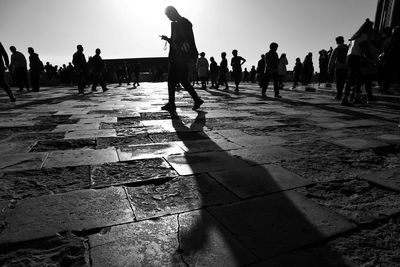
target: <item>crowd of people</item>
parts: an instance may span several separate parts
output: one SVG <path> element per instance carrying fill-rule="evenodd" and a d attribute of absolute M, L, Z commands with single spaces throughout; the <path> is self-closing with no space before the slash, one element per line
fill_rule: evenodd
<path fill-rule="evenodd" d="M 343 105 L 350 106 L 354 104 L 363 102 L 361 89 L 364 85 L 366 96 L 366 101 L 371 102 L 375 100 L 372 91 L 373 81 L 377 81 L 381 92 L 388 94 L 392 71 L 399 58 L 400 44 L 400 27 L 385 28 L 380 35 L 373 27 L 373 23 L 368 18 L 355 34 L 351 36 L 347 45 L 343 36 L 337 36 L 336 41 L 337 47 L 319 51 L 319 60 L 318 85 L 325 84 L 328 88 L 334 80 L 336 84 L 336 99 Z M 58 79 L 61 84 L 66 85 L 77 84 L 78 94 L 83 94 L 87 86 L 91 84 L 91 90 L 96 91 L 99 84 L 103 92 L 107 91 L 106 80 L 106 75 L 113 73 L 120 86 L 124 81 L 129 85 L 132 81 L 134 87 L 139 86 L 140 68 L 140 62 L 136 62 L 135 66 L 129 65 L 125 62 L 108 70 L 100 55 L 102 50 L 96 49 L 95 54 L 86 60 L 82 45 L 78 45 L 71 62 L 60 67 L 52 65 L 48 62 L 44 65 L 32 47 L 28 47 L 29 59 L 29 77 L 28 73 L 28 63 L 24 55 L 13 46 L 9 47 L 12 56 L 10 62 L 6 51 L 0 42 L 0 86 L 4 88 L 12 102 L 17 101 L 5 79 L 5 70 L 8 68 L 20 92 L 29 91 L 31 85 L 33 93 L 40 90 L 40 77 L 43 72 L 48 80 Z M 212 88 L 217 89 L 223 85 L 225 90 L 229 90 L 228 77 L 235 83 L 234 91 L 238 94 L 240 82 L 260 83 L 262 97 L 266 97 L 266 92 L 271 79 L 274 87 L 274 97 L 280 98 L 279 90 L 284 86 L 287 69 L 288 61 L 285 53 L 278 55 L 278 43 L 272 42 L 267 53 L 261 55 L 256 67 L 252 66 L 250 71 L 241 67 L 247 60 L 239 54 L 238 50 L 233 49 L 229 65 L 226 52 L 222 52 L 219 65 L 214 57 L 206 58 L 206 52 L 197 53 L 197 47 L 193 54 L 193 59 L 184 61 L 187 66 L 187 78 L 184 77 L 192 88 L 199 80 L 202 88 L 206 89 L 210 79 Z M 296 58 L 295 65 L 293 69 L 293 89 L 301 84 L 306 85 L 312 83 L 315 73 L 311 51 L 305 57 L 302 63 L 300 58 Z M 166 14 L 171 20 L 172 25 L 178 25 L 177 32 L 183 28 L 190 28 L 189 38 L 195 47 L 194 38 L 190 21 L 180 16 L 176 10 L 170 8 Z M 176 57 L 181 57 L 180 53 L 171 56 L 170 48 L 170 64 L 177 61 Z M 183 68 L 180 61 L 175 72 L 169 71 L 169 76 L 174 75 Z M 161 37 L 173 45 L 172 39 L 176 36 L 167 37 Z M 183 85 L 182 77 L 175 81 L 177 86 Z"/>

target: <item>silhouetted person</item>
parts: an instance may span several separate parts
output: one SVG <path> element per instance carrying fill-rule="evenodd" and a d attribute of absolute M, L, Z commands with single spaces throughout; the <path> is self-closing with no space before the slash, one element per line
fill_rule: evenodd
<path fill-rule="evenodd" d="M 348 50 L 348 45 L 344 44 L 344 40 L 343 36 L 338 36 L 336 39 L 337 47 L 333 51 L 330 58 L 329 63 L 328 69 L 331 77 L 333 73 L 335 73 L 336 81 L 336 85 L 337 93 L 335 99 L 337 100 L 341 100 L 345 83 L 347 78 L 348 67 L 346 61 Z"/>
<path fill-rule="evenodd" d="M 227 82 L 227 78 L 226 76 L 229 71 L 228 67 L 228 63 L 226 57 L 226 52 L 222 52 L 221 55 L 221 59 L 219 71 L 219 79 L 218 86 L 221 85 L 225 85 L 225 90 L 229 90 L 229 87 Z"/>
<path fill-rule="evenodd" d="M 233 58 L 231 59 L 232 75 L 236 86 L 235 91 L 237 94 L 239 91 L 239 85 L 241 81 L 242 71 L 242 67 L 241 67 L 246 61 L 246 59 L 245 59 L 240 56 L 238 56 L 238 52 L 235 48 L 232 52 Z"/>
<path fill-rule="evenodd" d="M 84 54 L 83 53 L 83 49 L 82 45 L 77 45 L 77 52 L 74 53 L 72 62 L 74 66 L 77 77 L 78 89 L 78 93 L 83 95 L 86 84 L 88 72 L 88 67 L 86 59 Z"/>
<path fill-rule="evenodd" d="M 30 77 L 32 89 L 33 91 L 38 92 L 40 88 L 40 75 L 42 72 L 44 68 L 42 61 L 39 58 L 38 54 L 33 51 L 35 50 L 31 47 L 28 48 L 28 53 L 30 54 L 29 59 L 30 73 Z"/>
<path fill-rule="evenodd" d="M 264 77 L 265 65 L 265 54 L 263 54 L 262 53 L 261 58 L 258 62 L 257 69 L 257 73 L 260 87 L 262 87 L 262 82 L 264 78 L 263 75 Z"/>
<path fill-rule="evenodd" d="M 294 80 L 292 89 L 296 88 L 298 86 L 302 72 L 303 68 L 303 64 L 301 62 L 300 58 L 296 58 L 295 66 L 294 67 L 293 72 L 294 76 Z"/>
<path fill-rule="evenodd" d="M 200 79 L 202 87 L 202 89 L 206 89 L 206 82 L 208 73 L 208 69 L 209 65 L 208 61 L 205 57 L 205 53 L 203 52 L 200 53 L 200 58 L 197 59 L 197 63 L 196 65 L 198 77 Z"/>
<path fill-rule="evenodd" d="M 274 97 L 278 98 L 282 98 L 281 97 L 279 93 L 279 86 L 278 82 L 279 78 L 278 73 L 279 58 L 277 53 L 278 45 L 278 44 L 274 42 L 269 45 L 270 50 L 265 55 L 265 64 L 264 77 L 262 83 L 262 96 L 266 98 L 266 91 L 268 87 L 269 83 L 271 79 L 273 80 L 274 88 Z"/>
<path fill-rule="evenodd" d="M 15 102 L 16 100 L 10 88 L 5 79 L 5 71 L 9 65 L 9 59 L 8 55 L 1 42 L 0 43 L 0 86 L 2 87 L 9 97 L 11 102 Z"/>
<path fill-rule="evenodd" d="M 48 80 L 51 80 L 53 76 L 53 66 L 48 62 L 46 62 L 46 65 L 44 67 L 46 74 Z"/>
<path fill-rule="evenodd" d="M 108 90 L 106 86 L 104 77 L 105 71 L 105 65 L 101 57 L 100 58 L 101 51 L 98 47 L 95 51 L 95 55 L 92 57 L 90 61 L 92 65 L 93 71 L 93 78 L 92 91 L 97 91 L 96 88 L 99 83 L 102 88 L 103 92 L 104 92 Z"/>
<path fill-rule="evenodd" d="M 251 83 L 255 83 L 256 81 L 256 76 L 257 72 L 254 65 L 253 65 L 250 71 L 250 77 Z"/>
<path fill-rule="evenodd" d="M 134 71 L 135 79 L 133 83 L 133 86 L 140 86 L 139 82 L 140 78 L 140 72 L 141 66 L 139 61 L 137 61 L 134 66 Z"/>
<path fill-rule="evenodd" d="M 219 68 L 213 56 L 212 58 L 211 56 L 210 61 L 210 66 L 211 84 L 211 88 L 214 89 L 218 88 L 218 83 L 217 79 L 218 79 Z"/>
<path fill-rule="evenodd" d="M 165 10 L 166 15 L 171 21 L 171 37 L 161 36 L 161 40 L 165 40 L 170 44 L 169 59 L 168 82 L 168 90 L 169 102 L 160 109 L 172 111 L 176 109 L 175 100 L 175 86 L 179 83 L 185 88 L 194 100 L 193 110 L 197 110 L 204 102 L 200 98 L 188 80 L 188 63 L 197 59 L 198 53 L 195 43 L 191 22 L 185 18 L 181 16 L 175 8 L 169 5 Z"/>
<path fill-rule="evenodd" d="M 10 70 L 15 76 L 16 82 L 20 92 L 24 91 L 23 90 L 24 85 L 25 85 L 28 92 L 29 92 L 29 87 L 27 69 L 27 62 L 25 57 L 21 52 L 17 51 L 15 47 L 11 45 L 10 50 L 12 53 L 11 57 Z"/>
<path fill-rule="evenodd" d="M 328 68 L 329 58 L 326 50 L 323 50 L 319 51 L 319 67 L 320 71 L 319 76 L 318 83 L 319 87 L 321 83 L 325 83 L 327 82 L 327 78 Z"/>
<path fill-rule="evenodd" d="M 279 59 L 278 72 L 279 77 L 279 81 L 278 84 L 279 88 L 283 88 L 283 85 L 285 78 L 287 70 L 288 61 L 285 53 L 282 53 Z"/>
<path fill-rule="evenodd" d="M 368 18 L 362 25 L 358 31 L 350 38 L 350 44 L 347 59 L 349 70 L 348 77 L 345 88 L 344 95 L 340 105 L 349 106 L 353 104 L 349 102 L 348 98 L 352 89 L 361 78 L 361 68 L 365 61 L 369 56 L 367 54 L 366 47 L 371 34 L 373 34 L 373 24 Z"/>
<path fill-rule="evenodd" d="M 312 52 L 308 53 L 303 62 L 303 73 L 302 71 L 303 84 L 306 85 L 311 84 L 313 75 L 314 73 L 314 68 L 312 58 Z"/>

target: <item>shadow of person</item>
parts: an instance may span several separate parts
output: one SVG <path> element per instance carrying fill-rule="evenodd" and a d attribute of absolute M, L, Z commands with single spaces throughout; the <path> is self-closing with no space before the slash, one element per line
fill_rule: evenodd
<path fill-rule="evenodd" d="M 340 216 L 329 212 L 292 190 L 308 184 L 306 180 L 274 164 L 260 164 L 249 159 L 236 157 L 224 148 L 230 142 L 203 131 L 206 124 L 206 112 L 197 111 L 197 116 L 189 127 L 184 124 L 176 112 L 171 113 L 172 124 L 186 151 L 180 162 L 184 162 L 193 174 L 188 174 L 195 182 L 199 196 L 200 208 L 190 212 L 178 214 L 179 230 L 179 252 L 183 261 L 188 265 L 213 266 L 241 266 L 254 263 L 258 266 L 347 266 L 349 263 L 334 252 L 327 248 L 319 250 L 304 248 L 338 234 L 352 229 L 353 225 Z M 208 138 L 203 140 L 187 140 L 184 133 L 189 131 L 200 132 Z M 174 161 L 177 156 L 173 154 L 167 161 Z"/>

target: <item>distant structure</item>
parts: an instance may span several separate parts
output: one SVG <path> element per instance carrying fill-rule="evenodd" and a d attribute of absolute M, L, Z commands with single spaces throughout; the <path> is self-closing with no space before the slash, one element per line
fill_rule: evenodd
<path fill-rule="evenodd" d="M 375 28 L 381 32 L 385 27 L 389 27 L 400 26 L 400 0 L 378 0 L 377 8 L 376 12 L 375 21 Z"/>

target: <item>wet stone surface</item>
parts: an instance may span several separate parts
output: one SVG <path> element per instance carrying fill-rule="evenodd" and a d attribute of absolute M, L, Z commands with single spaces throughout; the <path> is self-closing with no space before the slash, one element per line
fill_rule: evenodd
<path fill-rule="evenodd" d="M 101 149 L 109 147 L 121 147 L 130 145 L 147 144 L 153 143 L 148 134 L 138 134 L 134 136 L 124 137 L 101 137 L 97 138 L 97 149 Z"/>
<path fill-rule="evenodd" d="M 169 142 L 177 141 L 194 140 L 201 140 L 208 139 L 208 136 L 203 132 L 180 132 L 179 134 L 175 133 L 152 134 L 150 134 L 150 138 L 156 143 Z"/>
<path fill-rule="evenodd" d="M 359 223 L 370 223 L 379 219 L 383 219 L 400 212 L 400 194 L 395 192 L 378 187 L 370 184 L 366 181 L 362 180 L 338 180 L 329 182 L 312 185 L 298 190 L 308 198 L 320 204 L 325 207 L 335 211 L 353 221 Z"/>
<path fill-rule="evenodd" d="M 91 173 L 91 185 L 93 188 L 98 187 L 103 187 L 122 184 L 130 184 L 156 181 L 178 176 L 178 175 L 167 163 L 163 158 L 156 158 L 154 159 L 147 159 L 131 161 L 120 163 L 112 163 L 94 166 L 92 166 Z"/>
<path fill-rule="evenodd" d="M 12 172 L 6 173 L 4 175 L 0 181 L 0 200 L 21 199 L 30 198 L 44 195 L 60 193 L 88 188 L 90 187 L 90 173 L 89 166 L 81 166 L 79 167 L 72 167 L 48 169 Z"/>
<path fill-rule="evenodd" d="M 39 141 L 34 145 L 30 151 L 31 152 L 45 152 L 57 150 L 69 150 L 87 148 L 93 149 L 96 148 L 96 140 L 94 139 L 72 139 L 70 140 L 65 140 L 43 141 Z"/>

